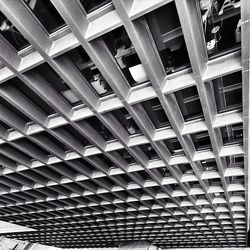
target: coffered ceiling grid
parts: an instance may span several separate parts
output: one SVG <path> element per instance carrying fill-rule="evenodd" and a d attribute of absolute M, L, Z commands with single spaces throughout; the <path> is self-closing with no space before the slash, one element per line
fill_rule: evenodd
<path fill-rule="evenodd" d="M 0 219 L 37 229 L 37 232 L 7 234 L 7 236 L 62 247 L 80 247 L 113 246 L 124 240 L 148 240 L 162 248 L 175 247 L 202 247 L 245 246 L 247 225 L 247 202 L 247 179 L 245 185 L 230 183 L 229 178 L 236 175 L 244 176 L 243 168 L 228 169 L 226 157 L 236 155 L 243 155 L 248 149 L 246 128 L 244 132 L 244 148 L 240 145 L 223 146 L 220 127 L 238 123 L 248 124 L 248 106 L 244 105 L 249 96 L 246 87 L 249 82 L 249 56 L 241 59 L 240 53 L 236 52 L 208 61 L 199 13 L 197 9 L 196 1 L 175 1 L 190 58 L 191 70 L 185 70 L 172 76 L 167 76 L 160 59 L 144 15 L 149 12 L 172 1 L 158 1 L 153 5 L 147 4 L 135 13 L 132 12 L 138 0 L 129 1 L 113 0 L 114 9 L 110 13 L 112 22 L 106 20 L 107 15 L 100 16 L 103 20 L 102 30 L 89 20 L 79 1 L 57 0 L 51 1 L 67 24 L 67 28 L 56 38 L 48 35 L 22 1 L 12 1 L 2 0 L 0 4 L 0 9 L 30 43 L 34 50 L 26 54 L 20 54 L 0 36 L 0 56 L 4 65 L 0 70 L 1 74 L 0 96 L 28 118 L 24 119 L 11 112 L 9 108 L 1 105 L 0 110 L 2 124 L 0 128 L 0 162 L 1 166 L 0 183 L 1 194 L 0 207 Z M 131 88 L 102 38 L 103 34 L 122 25 L 124 26 L 145 69 L 151 84 Z M 243 114 L 237 111 L 218 115 L 215 107 L 209 81 L 218 77 L 243 69 Z M 82 46 L 114 91 L 113 95 L 101 99 L 97 96 L 79 71 L 65 53 L 78 45 Z M 197 86 L 205 119 L 185 122 L 174 93 L 190 86 Z M 74 108 L 34 69 L 45 61 L 66 82 L 73 92 L 84 104 Z M 170 121 L 171 127 L 156 129 L 143 107 L 142 102 L 157 97 Z M 112 112 L 123 107 L 126 109 L 143 133 L 130 136 Z M 12 84 L 16 79 L 20 80 L 49 105 L 55 114 L 49 115 Z M 191 135 L 202 131 L 208 131 L 213 149 L 205 151 L 196 151 Z M 87 120 L 92 117 L 97 117 L 116 139 L 109 141 L 105 140 Z M 172 156 L 163 140 L 167 140 L 177 138 L 183 149 L 184 155 Z M 212 158 L 217 162 L 218 172 L 208 173 L 203 169 L 202 162 Z M 158 159 L 150 160 L 140 146 L 148 144 L 158 154 Z M 69 126 L 90 142 L 91 146 L 86 146 L 68 130 Z M 188 162 L 194 173 L 182 173 L 179 166 Z M 136 160 L 131 164 L 121 154 L 119 150 L 124 150 Z M 248 25 L 246 29 L 242 29 L 243 41 L 247 41 Z M 211 180 L 220 178 L 221 185 L 213 186 Z M 247 156 L 245 154 L 245 179 L 247 176 Z M 215 193 L 223 193 L 225 198 L 216 198 Z M 244 55 L 249 52 L 249 43 L 246 44 Z M 244 7 L 246 21 L 249 15 Z M 229 66 L 224 68 L 225 60 Z"/>

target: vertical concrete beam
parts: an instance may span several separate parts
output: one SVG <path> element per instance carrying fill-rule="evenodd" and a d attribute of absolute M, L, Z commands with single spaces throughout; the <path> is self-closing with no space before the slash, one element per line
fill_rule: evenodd
<path fill-rule="evenodd" d="M 249 135 L 250 137 L 249 130 L 249 108 L 250 110 L 249 94 L 250 88 L 249 90 L 250 76 L 249 72 L 250 68 L 249 60 L 250 52 L 250 39 L 249 41 L 250 33 L 250 1 L 246 0 L 241 0 L 241 24 L 242 54 L 242 81 L 243 103 L 243 122 L 244 144 L 244 161 L 245 183 L 245 195 L 246 205 L 245 203 L 246 209 L 246 231 L 247 247 L 250 243 L 250 235 L 249 231 L 250 227 L 250 196 L 249 189 L 250 185 L 249 170 L 249 164 L 250 166 L 249 157 L 249 149 L 250 151 L 249 142 L 250 142 Z"/>

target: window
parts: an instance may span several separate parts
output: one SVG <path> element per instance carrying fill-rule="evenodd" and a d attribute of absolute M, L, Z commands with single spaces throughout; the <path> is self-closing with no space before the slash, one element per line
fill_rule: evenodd
<path fill-rule="evenodd" d="M 57 139 L 49 133 L 45 131 L 43 132 L 42 132 L 38 134 L 33 135 L 32 137 L 36 139 L 37 140 L 41 139 L 46 142 L 51 141 L 55 146 L 64 150 L 64 151 L 68 151 L 71 150 L 69 147 Z"/>
<path fill-rule="evenodd" d="M 101 97 L 111 94 L 113 91 L 98 69 L 92 61 L 88 55 L 81 46 L 80 46 L 76 48 L 66 53 L 66 54 L 75 65 L 89 83 L 96 93 Z"/>
<path fill-rule="evenodd" d="M 130 155 L 127 151 L 128 150 L 122 149 L 118 150 L 117 151 L 123 159 L 125 159 L 128 163 L 129 164 L 136 163 L 136 161 L 133 156 Z"/>
<path fill-rule="evenodd" d="M 11 127 L 2 121 L 0 119 L 0 127 L 1 127 L 7 130 L 11 129 Z"/>
<path fill-rule="evenodd" d="M 161 168 L 157 168 L 157 169 L 160 173 L 162 176 L 163 177 L 172 177 L 171 173 L 170 172 L 167 168 L 168 167 L 163 167 Z"/>
<path fill-rule="evenodd" d="M 45 63 L 34 69 L 51 85 L 52 85 L 57 92 L 62 95 L 66 102 L 73 106 L 76 106 L 83 103 L 76 95 L 67 84 L 68 83 L 65 83 L 63 79 L 59 77 L 59 75 L 46 63 Z"/>
<path fill-rule="evenodd" d="M 155 127 L 155 128 L 159 128 L 169 126 L 170 124 L 168 120 L 167 116 L 160 103 L 158 99 L 156 98 L 150 100 L 142 102 L 142 104 L 144 108 L 152 122 Z"/>
<path fill-rule="evenodd" d="M 173 139 L 164 140 L 164 142 L 168 149 L 171 155 L 175 156 L 178 155 L 184 155 L 184 152 L 177 138 L 173 138 Z"/>
<path fill-rule="evenodd" d="M 141 149 L 145 154 L 149 160 L 158 159 L 159 157 L 156 152 L 150 144 L 146 144 L 138 146 L 141 148 Z"/>
<path fill-rule="evenodd" d="M 236 155 L 234 156 L 227 156 L 226 158 L 227 166 L 230 167 L 243 167 L 244 165 L 244 157 L 241 155 Z"/>
<path fill-rule="evenodd" d="M 207 51 L 209 56 L 217 55 L 224 52 L 233 51 L 239 49 L 241 40 L 241 31 L 240 8 L 240 0 L 200 0 L 200 5 L 205 38 L 206 42 Z"/>
<path fill-rule="evenodd" d="M 28 145 L 32 147 L 37 150 L 38 154 L 42 153 L 43 154 L 47 156 L 51 154 L 45 149 L 32 141 L 26 138 L 22 138 L 20 139 L 15 141 L 16 144 L 20 146 L 25 145 L 23 146 Z"/>
<path fill-rule="evenodd" d="M 219 178 L 213 178 L 215 179 L 208 180 L 210 186 L 221 186 L 221 179 Z"/>
<path fill-rule="evenodd" d="M 176 92 L 175 95 L 179 106 L 185 121 L 187 121 L 199 118 L 204 117 L 198 93 L 197 90 L 198 89 L 194 86 Z"/>
<path fill-rule="evenodd" d="M 43 100 L 40 96 L 33 91 L 26 85 L 20 80 L 16 77 L 12 79 L 3 84 L 14 86 L 16 88 L 25 96 L 30 100 L 32 104 L 33 104 L 43 112 L 44 112 L 48 115 L 51 115 L 56 113 L 56 112 L 51 106 L 47 104 L 47 102 Z"/>
<path fill-rule="evenodd" d="M 217 171 L 217 165 L 215 160 L 213 159 L 207 159 L 209 160 L 205 160 L 201 162 L 202 166 L 205 172 L 206 171 Z"/>
<path fill-rule="evenodd" d="M 178 166 L 180 170 L 182 173 L 183 174 L 194 174 L 194 172 L 190 164 L 179 164 Z"/>
<path fill-rule="evenodd" d="M 190 66 L 189 58 L 179 19 L 178 15 L 174 1 L 164 6 L 150 13 L 146 16 L 147 20 L 149 26 L 163 63 L 167 73 L 168 74 L 181 70 Z"/>
<path fill-rule="evenodd" d="M 198 181 L 190 181 L 188 182 L 191 188 L 200 188 L 200 185 Z"/>
<path fill-rule="evenodd" d="M 90 13 L 110 3 L 112 3 L 112 1 L 110 0 L 80 0 L 81 3 L 87 13 Z"/>
<path fill-rule="evenodd" d="M 231 184 L 237 184 L 235 183 L 242 184 L 244 183 L 244 176 L 231 176 L 229 177 L 228 177 Z"/>
<path fill-rule="evenodd" d="M 136 134 L 137 133 L 141 133 L 141 131 L 131 116 L 127 111 L 125 108 L 121 108 L 123 109 L 116 110 L 112 112 L 116 115 L 115 116 L 126 130 L 127 130 L 130 135 Z"/>
<path fill-rule="evenodd" d="M 24 0 L 24 1 L 28 7 L 33 13 L 37 18 L 46 30 L 50 33 L 52 33 L 64 26 L 66 25 L 64 21 L 50 1 L 51 0 Z"/>
<path fill-rule="evenodd" d="M 150 175 L 145 171 L 141 171 L 137 173 L 146 181 L 147 180 L 151 180 L 152 179 Z M 144 191 L 140 189 L 139 190 L 143 196 L 144 192 Z"/>
<path fill-rule="evenodd" d="M 65 135 L 69 134 L 74 137 L 74 138 L 82 143 L 84 147 L 87 146 L 91 145 L 91 144 L 83 135 L 70 125 L 66 125 L 62 127 L 60 127 L 55 129 L 55 131 L 58 131 L 64 134 Z"/>
<path fill-rule="evenodd" d="M 209 137 L 208 132 L 200 132 L 198 133 L 192 134 L 191 137 L 193 141 L 194 145 L 197 151 L 201 150 L 212 149 L 211 142 Z"/>
<path fill-rule="evenodd" d="M 225 127 L 222 127 L 221 130 L 223 142 L 223 144 L 227 144 L 238 143 L 242 144 L 243 142 L 243 125 L 242 123 L 238 123 L 240 124 L 229 125 Z"/>
<path fill-rule="evenodd" d="M 21 111 L 11 104 L 4 99 L 5 98 L 0 97 L 0 105 L 4 107 L 14 114 L 15 115 L 26 123 L 33 121 L 26 115 Z"/>
<path fill-rule="evenodd" d="M 235 109 L 240 108 L 241 110 L 242 104 L 242 77 L 241 72 L 237 72 L 232 74 L 231 74 L 212 80 L 213 84 L 216 101 L 216 102 L 218 113 Z"/>
<path fill-rule="evenodd" d="M 147 76 L 144 68 L 136 52 L 124 27 L 119 28 L 114 30 L 110 32 L 103 37 L 106 44 L 111 52 L 114 56 L 117 62 L 128 82 L 130 86 L 134 86 L 148 81 L 148 77 Z"/>
<path fill-rule="evenodd" d="M 21 34 L 9 20 L 0 12 L 0 34 L 18 51 L 19 51 L 30 45 L 30 44 Z"/>
<path fill-rule="evenodd" d="M 97 117 L 89 117 L 91 118 L 87 118 L 86 120 L 97 132 L 98 133 L 107 141 L 115 139 L 115 138 L 111 132 L 101 123 Z"/>

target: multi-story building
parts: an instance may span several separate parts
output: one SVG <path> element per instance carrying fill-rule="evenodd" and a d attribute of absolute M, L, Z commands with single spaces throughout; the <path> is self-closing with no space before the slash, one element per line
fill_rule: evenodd
<path fill-rule="evenodd" d="M 121 241 L 146 240 L 161 248 L 184 247 L 239 247 L 247 245 L 247 233 L 249 229 L 248 156 L 249 106 L 250 0 L 74 0 L 0 0 L 0 61 L 0 162 L 1 166 L 0 187 L 0 219 L 35 229 L 35 232 L 9 233 L 4 236 L 60 247 L 98 247 L 117 246 Z"/>

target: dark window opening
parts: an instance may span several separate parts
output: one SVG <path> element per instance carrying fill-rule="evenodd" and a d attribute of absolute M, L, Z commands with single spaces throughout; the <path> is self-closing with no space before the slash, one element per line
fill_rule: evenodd
<path fill-rule="evenodd" d="M 168 75 L 169 74 L 179 71 L 188 67 L 190 67 L 190 63 L 185 41 L 183 35 L 176 7 L 174 1 L 173 1 L 156 10 L 152 12 L 147 15 L 147 21 L 151 30 L 153 36 L 164 66 Z"/>
<path fill-rule="evenodd" d="M 208 180 L 210 186 L 221 186 L 221 179 L 219 178 L 213 178 L 215 179 Z"/>
<path fill-rule="evenodd" d="M 159 128 L 163 127 L 170 126 L 170 124 L 166 114 L 159 101 L 157 98 L 155 98 L 150 100 L 142 102 L 142 104 L 145 110 L 152 122 L 155 127 L 155 128 Z"/>
<path fill-rule="evenodd" d="M 164 142 L 168 149 L 171 155 L 175 156 L 178 155 L 184 155 L 184 151 L 183 151 L 182 147 L 177 138 L 173 138 L 173 139 L 164 140 Z"/>
<path fill-rule="evenodd" d="M 91 145 L 91 144 L 83 135 L 70 125 L 66 125 L 58 128 L 54 130 L 57 131 L 61 131 L 63 134 L 64 132 L 68 133 L 74 137 L 74 138 L 82 143 L 84 147 L 87 146 Z"/>
<path fill-rule="evenodd" d="M 229 177 L 228 177 L 231 184 L 237 184 L 235 183 L 242 184 L 244 183 L 244 176 L 231 176 Z"/>
<path fill-rule="evenodd" d="M 198 133 L 192 134 L 191 137 L 193 142 L 196 149 L 196 150 L 200 151 L 201 150 L 212 149 L 211 143 L 208 132 L 200 132 Z"/>
<path fill-rule="evenodd" d="M 205 160 L 201 162 L 202 168 L 203 166 L 204 171 L 217 171 L 217 165 L 215 160 L 213 159 L 208 159 L 210 160 Z"/>
<path fill-rule="evenodd" d="M 139 173 L 141 177 L 145 180 L 151 180 L 152 179 L 150 175 L 145 171 L 140 171 Z M 139 191 L 143 196 L 144 192 L 142 189 L 141 189 L 137 189 L 137 191 Z"/>
<path fill-rule="evenodd" d="M 37 94 L 32 90 L 29 87 L 16 77 L 15 78 L 10 80 L 5 84 L 10 84 L 16 88 L 24 95 L 33 103 L 43 112 L 44 112 L 48 115 L 54 114 L 57 112 L 45 101 Z"/>
<path fill-rule="evenodd" d="M 205 0 L 200 0 L 200 5 L 206 43 L 207 50 L 209 57 L 214 57 L 226 52 L 231 52 L 236 50 L 240 48 L 241 38 L 241 32 L 240 9 L 240 0 Z"/>
<path fill-rule="evenodd" d="M 197 89 L 196 87 L 191 87 L 178 91 L 175 93 L 178 104 L 180 108 L 185 121 L 187 121 L 199 118 L 204 117 Z"/>
<path fill-rule="evenodd" d="M 241 123 L 237 124 L 236 124 L 225 126 L 227 127 L 222 127 L 221 130 L 223 142 L 223 144 L 227 145 L 228 144 L 233 144 L 237 143 L 242 144 L 243 142 L 243 124 Z"/>
<path fill-rule="evenodd" d="M 15 107 L 11 104 L 1 97 L 0 98 L 0 105 L 6 108 L 7 109 L 15 115 L 26 123 L 33 121 L 26 115 L 21 111 Z"/>
<path fill-rule="evenodd" d="M 190 164 L 179 164 L 178 166 L 180 170 L 182 173 L 183 174 L 194 174 L 194 172 Z"/>
<path fill-rule="evenodd" d="M 127 130 L 130 135 L 136 134 L 141 132 L 140 128 L 139 128 L 131 116 L 127 111 L 125 108 L 124 108 L 117 110 L 113 111 L 115 115 L 115 116 L 126 130 Z"/>
<path fill-rule="evenodd" d="M 145 154 L 149 160 L 158 159 L 159 157 L 155 150 L 153 148 L 150 144 L 145 144 L 143 145 L 138 146 L 141 148 L 141 149 Z"/>
<path fill-rule="evenodd" d="M 163 168 L 157 168 L 157 169 L 160 173 L 162 176 L 163 177 L 172 177 L 172 175 L 169 170 L 165 167 L 161 167 Z"/>
<path fill-rule="evenodd" d="M 19 51 L 30 45 L 30 44 L 15 27 L 0 11 L 0 34 L 18 51 Z"/>
<path fill-rule="evenodd" d="M 97 117 L 91 117 L 85 120 L 96 130 L 97 134 L 98 133 L 107 141 L 115 139 L 114 135 L 101 123 Z"/>
<path fill-rule="evenodd" d="M 20 146 L 24 144 L 29 145 L 36 149 L 42 153 L 46 155 L 50 155 L 50 153 L 45 149 L 38 145 L 32 141 L 26 138 L 21 138 L 23 139 L 20 139 L 16 141 L 14 141 L 18 144 L 16 145 L 20 145 Z"/>
<path fill-rule="evenodd" d="M 80 0 L 81 3 L 87 13 L 90 13 L 108 4 L 108 3 L 112 3 L 112 1 L 110 0 Z"/>
<path fill-rule="evenodd" d="M 235 109 L 241 109 L 242 107 L 242 76 L 241 72 L 237 72 L 232 74 L 231 74 L 212 80 L 213 84 L 216 101 L 218 113 Z"/>
<path fill-rule="evenodd" d="M 167 185 L 170 186 L 173 191 L 180 190 L 181 190 L 179 184 L 178 183 L 175 183 Z"/>
<path fill-rule="evenodd" d="M 0 119 L 0 126 L 7 130 L 11 128 L 11 127 L 2 121 Z"/>
<path fill-rule="evenodd" d="M 144 68 L 138 56 L 135 51 L 128 35 L 123 26 L 119 28 L 114 30 L 110 32 L 103 37 L 106 44 L 111 52 L 114 56 L 117 62 L 128 82 L 130 86 L 134 86 L 149 81 Z"/>
<path fill-rule="evenodd" d="M 99 96 L 102 97 L 113 93 L 113 91 L 98 69 L 92 61 L 88 55 L 81 46 L 80 46 L 76 48 L 66 53 L 66 54 L 82 74 L 84 77 Z"/>
<path fill-rule="evenodd" d="M 125 159 L 128 163 L 129 164 L 136 163 L 136 161 L 133 156 L 128 153 L 127 150 L 123 149 L 119 149 L 121 150 L 117 150 L 117 151 L 123 159 Z"/>
<path fill-rule="evenodd" d="M 108 166 L 110 167 L 114 167 L 114 163 L 108 158 L 104 155 L 102 154 L 98 155 L 93 157 L 95 157 L 103 162 Z M 111 181 L 110 178 L 109 180 Z"/>
<path fill-rule="evenodd" d="M 227 166 L 230 167 L 243 167 L 244 165 L 244 157 L 241 155 L 236 155 L 234 156 L 227 156 L 226 158 Z"/>
<path fill-rule="evenodd" d="M 188 182 L 191 188 L 200 188 L 200 185 L 198 181 L 192 181 Z"/>
<path fill-rule="evenodd" d="M 24 0 L 24 1 L 28 7 L 33 13 L 37 18 L 46 30 L 50 33 L 52 33 L 66 25 L 63 19 L 58 12 L 51 2 L 47 0 Z"/>
<path fill-rule="evenodd" d="M 59 93 L 60 93 L 66 102 L 73 106 L 76 106 L 83 103 L 78 97 L 61 77 L 46 63 L 45 63 L 35 68 L 45 80 Z"/>
<path fill-rule="evenodd" d="M 51 142 L 57 146 L 59 148 L 64 149 L 62 150 L 67 151 L 71 150 L 68 146 L 63 143 L 49 133 L 47 132 L 41 132 L 41 133 L 33 135 L 32 137 L 38 140 L 41 139 L 47 142 Z"/>

